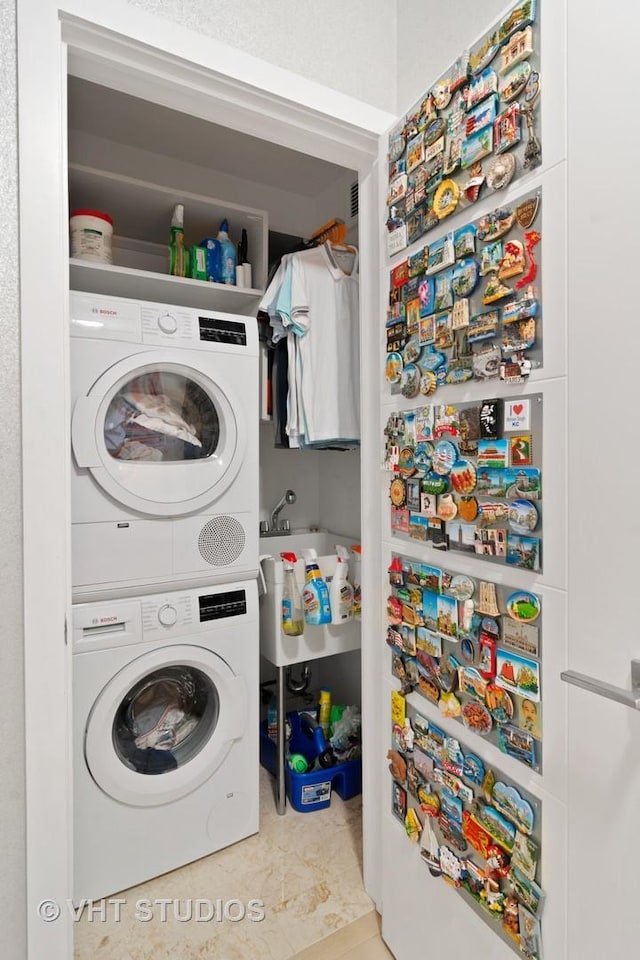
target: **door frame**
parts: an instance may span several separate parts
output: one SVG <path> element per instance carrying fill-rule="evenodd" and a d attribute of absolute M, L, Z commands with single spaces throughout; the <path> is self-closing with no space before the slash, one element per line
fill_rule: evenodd
<path fill-rule="evenodd" d="M 66 83 L 68 65 L 74 74 L 277 143 L 358 171 L 360 186 L 361 312 L 364 330 L 380 315 L 377 210 L 382 188 L 378 160 L 379 138 L 396 120 L 392 115 L 249 55 L 134 8 L 119 0 L 17 0 L 22 416 L 27 867 L 27 931 L 29 960 L 70 960 L 72 953 L 72 777 L 71 646 L 67 633 L 71 610 L 70 543 L 70 392 L 69 388 Z M 378 501 L 378 336 L 362 338 L 362 500 L 363 588 L 366 596 L 375 598 L 381 552 Z M 367 732 L 363 767 L 364 789 L 365 887 L 380 907 L 379 830 L 380 804 L 378 683 L 380 674 L 378 644 L 363 644 L 362 710 Z M 363 612 L 363 637 L 380 636 L 380 614 L 371 602 Z"/>

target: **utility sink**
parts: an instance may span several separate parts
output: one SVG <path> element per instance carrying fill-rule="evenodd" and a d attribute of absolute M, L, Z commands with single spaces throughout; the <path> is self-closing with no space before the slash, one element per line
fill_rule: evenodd
<path fill-rule="evenodd" d="M 285 666 L 358 649 L 361 644 L 361 625 L 359 620 L 351 620 L 344 624 L 316 626 L 305 624 L 304 634 L 298 637 L 288 637 L 282 631 L 281 623 L 282 611 L 282 590 L 284 578 L 284 568 L 280 552 L 293 552 L 300 558 L 295 565 L 296 579 L 301 592 L 305 581 L 305 564 L 301 556 L 301 549 L 314 549 L 318 555 L 318 563 L 322 574 L 326 580 L 333 576 L 337 563 L 335 544 L 342 544 L 349 548 L 354 540 L 335 533 L 302 531 L 282 536 L 263 537 L 260 542 L 261 555 L 261 566 L 264 577 L 266 592 L 260 599 L 260 653 L 275 666 Z"/>

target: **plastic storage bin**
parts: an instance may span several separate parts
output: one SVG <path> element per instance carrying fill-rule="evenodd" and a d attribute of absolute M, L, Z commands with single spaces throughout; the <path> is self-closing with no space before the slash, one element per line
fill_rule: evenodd
<path fill-rule="evenodd" d="M 287 763 L 285 775 L 287 795 L 293 808 L 304 813 L 330 807 L 332 789 L 345 801 L 362 792 L 362 768 L 361 757 L 334 766 L 301 774 L 292 771 Z M 297 713 L 291 712 L 286 715 L 293 734 L 289 743 L 290 752 L 303 754 L 311 764 L 317 755 L 317 747 L 312 736 L 303 730 Z M 267 721 L 260 724 L 260 762 L 271 774 L 276 775 L 277 767 L 277 745 L 267 734 Z"/>

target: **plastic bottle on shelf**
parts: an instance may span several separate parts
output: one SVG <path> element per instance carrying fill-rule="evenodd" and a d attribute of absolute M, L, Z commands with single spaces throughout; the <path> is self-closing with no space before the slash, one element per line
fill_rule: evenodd
<path fill-rule="evenodd" d="M 317 561 L 317 552 L 313 549 L 306 549 L 301 551 L 306 563 L 305 584 L 302 595 L 305 621 L 311 625 L 323 625 L 331 622 L 331 606 L 327 584 L 321 574 Z"/>
<path fill-rule="evenodd" d="M 329 688 L 321 688 L 319 697 L 318 724 L 322 729 L 327 740 L 330 734 L 330 721 L 332 700 Z"/>
<path fill-rule="evenodd" d="M 353 605 L 352 609 L 354 618 L 361 619 L 362 600 L 361 593 L 361 547 L 358 543 L 351 547 L 350 580 L 353 587 Z"/>
<path fill-rule="evenodd" d="M 169 274 L 178 277 L 187 277 L 189 274 L 189 253 L 184 244 L 184 204 L 176 204 L 174 208 L 171 220 L 171 238 L 169 246 Z"/>
<path fill-rule="evenodd" d="M 294 565 L 297 559 L 295 553 L 280 553 L 283 561 L 284 575 L 282 594 L 282 631 L 287 636 L 296 637 L 302 635 L 304 631 L 304 620 L 301 595 L 295 577 L 295 569 Z"/>
<path fill-rule="evenodd" d="M 217 239 L 220 245 L 221 259 L 221 282 L 228 285 L 236 285 L 236 251 L 234 245 L 229 238 L 228 229 L 229 231 L 228 222 L 225 218 L 221 224 Z"/>
<path fill-rule="evenodd" d="M 354 588 L 348 580 L 349 560 L 349 551 L 343 545 L 336 545 L 335 549 L 337 557 L 336 569 L 330 585 L 330 600 L 332 615 L 331 623 L 335 625 L 347 622 L 352 619 L 352 611 L 354 600 Z"/>

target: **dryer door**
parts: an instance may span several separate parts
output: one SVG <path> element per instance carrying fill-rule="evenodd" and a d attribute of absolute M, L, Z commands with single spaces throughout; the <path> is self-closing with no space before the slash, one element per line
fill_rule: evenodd
<path fill-rule="evenodd" d="M 156 516 L 176 516 L 194 512 L 217 500 L 235 479 L 243 462 L 245 447 L 245 426 L 238 397 L 223 373 L 212 378 L 202 370 L 201 355 L 185 351 L 177 363 L 174 351 L 155 350 L 136 354 L 113 365 L 92 386 L 87 396 L 77 399 L 72 416 L 72 444 L 77 466 L 89 469 L 96 482 L 118 502 L 144 514 Z"/>
<path fill-rule="evenodd" d="M 208 649 L 188 644 L 163 647 L 141 656 L 119 671 L 98 695 L 88 719 L 85 734 L 85 759 L 92 777 L 101 789 L 117 801 L 136 806 L 155 806 L 174 801 L 188 794 L 212 776 L 224 760 L 234 741 L 243 737 L 247 712 L 247 694 L 244 680 L 234 674 L 226 662 Z"/>

